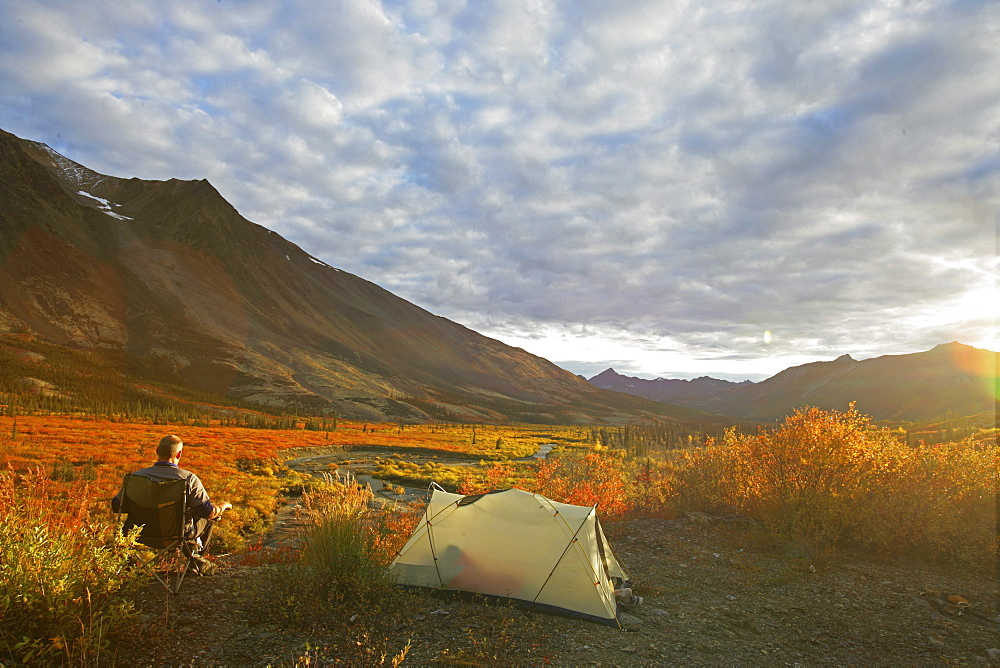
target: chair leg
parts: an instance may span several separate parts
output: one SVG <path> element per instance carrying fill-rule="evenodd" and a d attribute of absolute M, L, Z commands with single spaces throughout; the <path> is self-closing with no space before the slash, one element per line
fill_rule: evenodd
<path fill-rule="evenodd" d="M 156 580 L 171 594 L 178 594 L 187 574 L 193 566 L 193 555 L 184 545 L 176 545 L 169 548 L 160 550 L 152 557 L 146 560 L 136 557 L 138 564 L 151 573 Z"/>
<path fill-rule="evenodd" d="M 205 530 L 201 536 L 202 542 L 201 553 L 205 555 L 208 551 L 212 536 L 214 527 L 218 521 L 218 519 L 207 520 L 207 525 Z"/>
<path fill-rule="evenodd" d="M 170 574 L 173 569 L 167 568 L 163 569 L 162 575 L 158 567 L 168 558 L 162 551 L 149 560 L 143 562 L 143 565 L 162 586 L 170 593 L 175 593 L 170 581 L 171 579 Z"/>
<path fill-rule="evenodd" d="M 174 588 L 172 589 L 172 593 L 176 594 L 179 593 L 181 586 L 190 568 L 190 564 L 189 560 L 184 560 L 183 558 L 177 562 L 181 565 L 177 572 L 175 584 Z"/>

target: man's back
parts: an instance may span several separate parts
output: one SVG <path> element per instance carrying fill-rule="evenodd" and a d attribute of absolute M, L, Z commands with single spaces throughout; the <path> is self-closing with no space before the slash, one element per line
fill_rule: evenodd
<path fill-rule="evenodd" d="M 198 517 L 207 518 L 212 514 L 213 508 L 206 490 L 197 475 L 168 462 L 159 461 L 148 467 L 136 471 L 132 474 L 141 476 L 157 482 L 182 479 L 186 481 L 187 487 L 188 508 Z M 112 502 L 113 510 L 117 511 L 120 504 L 120 493 Z"/>
<path fill-rule="evenodd" d="M 151 466 L 135 471 L 132 475 L 139 475 L 155 481 L 169 481 L 169 480 L 197 478 L 194 473 L 165 462 L 157 462 Z"/>

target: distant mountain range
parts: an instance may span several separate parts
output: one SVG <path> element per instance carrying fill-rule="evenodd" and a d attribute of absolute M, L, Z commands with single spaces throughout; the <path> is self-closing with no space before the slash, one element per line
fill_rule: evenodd
<path fill-rule="evenodd" d="M 62 156 L 45 145 L 0 131 L 0 348 L 12 359 L 37 359 L 38 355 L 18 348 L 18 340 L 37 340 L 93 356 L 123 377 L 160 385 L 169 384 L 277 408 L 336 411 L 340 416 L 369 419 L 586 423 L 675 418 L 721 422 L 722 417 L 600 389 L 546 360 L 487 337 L 416 306 L 363 279 L 330 266 L 273 232 L 244 219 L 207 181 L 125 179 L 99 174 Z M 38 379 L 54 397 L 61 392 L 57 372 L 39 361 Z"/>
<path fill-rule="evenodd" d="M 801 406 L 816 406 L 826 409 L 845 410 L 852 401 L 857 403 L 858 410 L 877 419 L 925 422 L 950 416 L 977 415 L 997 411 L 997 353 L 953 342 L 936 346 L 930 351 L 901 355 L 890 355 L 859 361 L 845 355 L 831 361 L 819 361 L 789 368 L 764 381 L 737 383 L 706 377 L 689 380 L 661 379 L 650 380 L 625 376 L 609 369 L 589 379 L 594 386 L 751 421 L 771 421 L 779 419 Z"/>
<path fill-rule="evenodd" d="M 643 397 L 661 402 L 682 402 L 707 400 L 740 386 L 752 384 L 751 380 L 738 383 L 704 376 L 694 379 L 645 379 L 618 374 L 612 367 L 589 379 L 589 382 L 598 387 Z"/>

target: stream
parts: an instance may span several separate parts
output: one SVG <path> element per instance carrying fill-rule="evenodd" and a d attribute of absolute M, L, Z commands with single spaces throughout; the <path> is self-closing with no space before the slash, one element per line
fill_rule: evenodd
<path fill-rule="evenodd" d="M 352 477 L 362 485 L 369 484 L 375 494 L 387 499 L 401 501 L 413 501 L 424 497 L 428 493 L 426 488 L 404 487 L 404 494 L 394 494 L 386 491 L 386 483 L 380 479 L 364 472 L 372 467 L 367 463 L 343 463 L 342 460 L 363 458 L 368 453 L 357 451 L 295 457 L 286 461 L 285 465 L 297 471 L 318 476 L 325 474 L 335 475 L 340 479 Z M 547 443 L 541 445 L 533 455 L 511 461 L 527 462 L 545 459 L 557 444 Z M 452 465 L 465 466 L 473 466 L 478 464 L 479 460 L 469 460 L 452 461 Z"/>
<path fill-rule="evenodd" d="M 343 460 L 367 459 L 388 454 L 384 452 L 340 451 L 332 452 L 327 448 L 323 454 L 306 455 L 290 458 L 283 463 L 291 469 L 318 477 L 329 475 L 341 480 L 351 477 L 361 484 L 369 484 L 376 497 L 386 502 L 412 502 L 427 498 L 428 488 L 403 487 L 403 494 L 389 493 L 385 482 L 364 472 L 372 468 L 370 463 L 347 463 Z M 269 547 L 276 547 L 298 540 L 303 521 L 296 514 L 299 499 L 288 499 L 275 513 L 273 526 L 265 538 L 264 544 Z M 545 459 L 556 445 L 554 442 L 541 445 L 532 456 L 511 460 L 518 462 L 529 462 Z M 475 466 L 479 460 L 452 460 L 453 465 Z"/>

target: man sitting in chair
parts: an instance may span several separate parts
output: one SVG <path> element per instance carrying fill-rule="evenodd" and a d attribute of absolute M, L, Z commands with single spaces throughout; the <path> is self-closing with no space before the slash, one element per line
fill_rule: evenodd
<path fill-rule="evenodd" d="M 151 466 L 137 471 L 133 474 L 158 482 L 182 479 L 186 481 L 188 508 L 195 519 L 192 527 L 188 526 L 185 533 L 194 547 L 194 559 L 198 572 L 203 575 L 209 575 L 216 567 L 199 553 L 208 544 L 214 522 L 209 522 L 219 518 L 225 510 L 232 508 L 231 504 L 227 502 L 215 505 L 210 502 L 208 493 L 197 475 L 178 466 L 183 450 L 183 440 L 175 435 L 169 435 L 160 440 L 156 450 L 159 460 Z M 120 512 L 122 499 L 120 491 L 110 502 L 113 512 Z"/>

